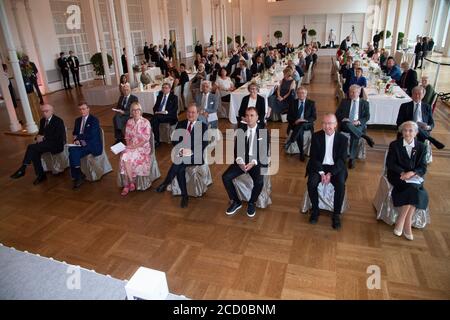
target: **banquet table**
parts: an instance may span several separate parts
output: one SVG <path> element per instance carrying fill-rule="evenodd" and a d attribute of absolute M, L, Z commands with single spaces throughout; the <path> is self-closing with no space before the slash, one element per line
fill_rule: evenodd
<path fill-rule="evenodd" d="M 229 114 L 229 119 L 232 124 L 237 124 L 237 118 L 242 100 L 245 96 L 249 95 L 248 88 L 249 83 L 247 83 L 231 93 L 230 105 Z M 279 83 L 279 82 L 283 77 L 283 73 L 277 72 L 269 81 L 260 87 L 259 95 L 261 95 L 265 100 L 265 109 L 267 114 L 269 106 L 268 102 L 268 98 L 273 94 L 275 89 Z"/>
<path fill-rule="evenodd" d="M 380 94 L 376 88 L 372 87 L 365 88 L 364 93 L 364 98 L 368 100 L 369 104 L 370 112 L 370 118 L 367 124 L 390 125 L 396 125 L 396 121 L 401 104 L 409 102 L 412 100 L 399 86 L 393 86 L 393 95 L 390 95 L 383 93 Z"/>

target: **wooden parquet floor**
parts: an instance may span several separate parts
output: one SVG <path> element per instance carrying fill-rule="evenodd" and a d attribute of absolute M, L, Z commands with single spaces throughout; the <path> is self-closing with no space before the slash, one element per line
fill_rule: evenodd
<path fill-rule="evenodd" d="M 435 114 L 437 124 L 433 134 L 448 146 L 443 151 L 433 150 L 433 160 L 426 178 L 426 187 L 429 193 L 432 223 L 423 230 L 414 230 L 415 241 L 395 237 L 390 226 L 376 220 L 372 204 L 382 169 L 382 164 L 388 143 L 395 137 L 395 131 L 385 128 L 369 128 L 369 134 L 375 139 L 376 147 L 368 150 L 367 161 L 358 161 L 356 169 L 351 171 L 347 184 L 350 208 L 343 217 L 343 227 L 338 233 L 331 228 L 330 218 L 324 214 L 316 226 L 309 225 L 307 216 L 299 213 L 300 202 L 306 186 L 305 164 L 280 152 L 279 173 L 272 177 L 272 205 L 265 210 L 258 209 L 255 219 L 248 219 L 244 209 L 234 217 L 226 217 L 227 197 L 220 178 L 226 165 L 212 165 L 213 184 L 203 198 L 190 200 L 188 209 L 179 209 L 179 200 L 166 193 L 162 195 L 154 192 L 154 187 L 145 192 L 134 192 L 124 199 L 116 185 L 118 158 L 107 151 L 115 171 L 98 182 L 84 184 L 78 193 L 72 190 L 68 171 L 58 176 L 50 176 L 44 184 L 33 186 L 34 173 L 30 167 L 25 177 L 16 181 L 8 177 L 19 167 L 25 148 L 32 138 L 0 135 L 0 148 L 2 152 L 0 170 L 0 242 L 6 245 L 81 266 L 122 279 L 129 279 L 140 265 L 167 272 L 170 291 L 196 299 L 450 299 L 450 139 L 447 107 L 440 105 Z M 335 110 L 335 85 L 330 76 L 331 63 L 327 57 L 321 57 L 314 80 L 309 86 L 309 96 L 315 100 L 320 115 Z M 70 93 L 58 92 L 45 97 L 63 118 L 70 130 L 77 112 L 76 103 L 83 95 L 74 90 Z M 109 107 L 92 107 L 93 113 L 99 117 L 106 134 L 107 147 L 113 142 L 111 112 Z M 381 273 L 381 289 L 369 290 L 366 285 L 369 265 L 379 266 Z M 168 171 L 170 156 L 170 147 L 164 144 L 156 153 L 163 176 Z M 285 139 L 286 124 L 271 123 L 269 127 L 280 129 L 281 143 Z M 1 109 L 0 129 L 6 131 L 8 127 L 6 111 Z M 222 119 L 220 125 L 223 131 L 230 125 Z M 318 120 L 316 129 L 321 128 Z"/>

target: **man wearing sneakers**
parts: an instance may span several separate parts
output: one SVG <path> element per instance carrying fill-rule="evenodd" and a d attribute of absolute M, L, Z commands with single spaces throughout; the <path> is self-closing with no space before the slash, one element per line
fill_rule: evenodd
<path fill-rule="evenodd" d="M 231 201 L 231 206 L 227 209 L 226 214 L 230 216 L 235 214 L 242 206 L 242 202 L 239 198 L 232 180 L 243 174 L 248 173 L 251 177 L 253 181 L 253 189 L 248 204 L 247 215 L 251 218 L 255 216 L 256 210 L 255 204 L 262 190 L 264 182 L 264 177 L 261 171 L 268 165 L 268 151 L 269 141 L 267 129 L 263 129 L 258 126 L 258 113 L 255 107 L 249 107 L 246 111 L 246 124 L 242 128 L 237 130 L 235 140 L 234 157 L 235 161 L 225 172 L 222 177 L 225 188 Z"/>

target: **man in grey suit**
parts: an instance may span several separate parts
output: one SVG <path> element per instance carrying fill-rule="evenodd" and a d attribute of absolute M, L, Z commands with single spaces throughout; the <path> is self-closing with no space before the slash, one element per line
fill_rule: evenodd
<path fill-rule="evenodd" d="M 349 89 L 349 95 L 350 99 L 344 99 L 341 103 L 336 112 L 336 116 L 339 123 L 341 132 L 345 132 L 350 134 L 350 147 L 348 167 L 352 170 L 355 166 L 355 161 L 359 139 L 363 137 L 371 148 L 375 145 L 373 139 L 366 135 L 367 122 L 370 118 L 369 104 L 366 100 L 360 99 L 361 87 L 357 85 L 352 85 Z"/>
<path fill-rule="evenodd" d="M 127 121 L 130 117 L 130 108 L 133 102 L 138 102 L 138 98 L 131 94 L 131 88 L 129 82 L 122 87 L 123 95 L 120 96 L 117 106 L 114 110 L 116 113 L 113 118 L 114 129 L 114 133 L 116 141 L 116 143 L 120 142 L 124 142 L 124 133 Z"/>
<path fill-rule="evenodd" d="M 218 128 L 218 122 L 217 113 L 219 101 L 217 95 L 211 92 L 211 81 L 202 81 L 201 87 L 201 91 L 197 95 L 195 100 L 199 110 L 199 115 L 198 119 L 208 125 L 215 129 Z"/>

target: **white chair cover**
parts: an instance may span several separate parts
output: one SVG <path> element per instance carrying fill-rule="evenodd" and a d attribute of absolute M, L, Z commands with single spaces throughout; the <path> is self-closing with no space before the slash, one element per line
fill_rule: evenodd
<path fill-rule="evenodd" d="M 334 186 L 330 183 L 327 185 L 323 185 L 321 182 L 318 186 L 319 204 L 319 209 L 325 210 L 333 212 L 334 210 Z M 312 205 L 309 196 L 308 191 L 306 188 L 301 204 L 301 213 L 305 213 L 312 208 Z M 345 192 L 344 199 L 341 210 L 341 213 L 344 213 L 349 208 L 347 197 L 347 189 Z"/>
<path fill-rule="evenodd" d="M 304 132 L 303 148 L 304 152 L 305 155 L 309 156 L 311 144 L 312 134 L 313 133 L 309 130 Z M 289 147 L 285 152 L 287 153 L 285 154 L 299 154 L 300 152 L 297 142 L 295 140 Z M 291 130 L 286 140 L 287 141 L 289 140 L 293 132 L 292 130 Z"/>
<path fill-rule="evenodd" d="M 251 196 L 252 191 L 253 187 L 253 181 L 250 175 L 246 173 L 234 179 L 233 182 L 240 200 L 248 202 Z M 264 175 L 264 185 L 262 190 L 258 198 L 256 203 L 256 207 L 261 208 L 266 208 L 272 204 L 271 195 L 272 188 L 270 175 Z"/>
<path fill-rule="evenodd" d="M 103 148 L 102 154 L 96 157 L 91 154 L 81 159 L 81 171 L 85 174 L 88 181 L 95 181 L 100 180 L 102 176 L 112 171 L 112 168 L 107 155 L 105 151 L 105 145 L 104 132 L 101 128 L 101 136 L 102 140 Z"/>
<path fill-rule="evenodd" d="M 366 144 L 364 139 L 362 138 L 360 138 L 357 148 L 357 159 L 364 160 L 366 159 Z M 346 132 L 341 132 L 342 134 L 346 136 L 349 142 L 350 142 L 350 134 Z M 348 143 L 348 149 L 347 153 L 349 154 L 350 150 L 350 143 Z"/>

